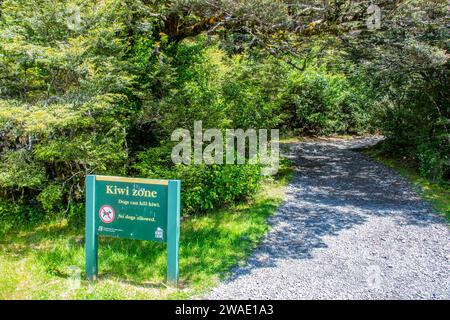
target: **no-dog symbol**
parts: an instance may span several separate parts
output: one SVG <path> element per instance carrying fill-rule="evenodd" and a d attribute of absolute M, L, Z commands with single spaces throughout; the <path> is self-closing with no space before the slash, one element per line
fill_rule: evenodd
<path fill-rule="evenodd" d="M 107 223 L 112 223 L 110 222 L 114 221 L 115 213 L 112 207 L 108 205 L 105 205 L 101 207 L 99 211 L 99 216 L 102 222 Z"/>

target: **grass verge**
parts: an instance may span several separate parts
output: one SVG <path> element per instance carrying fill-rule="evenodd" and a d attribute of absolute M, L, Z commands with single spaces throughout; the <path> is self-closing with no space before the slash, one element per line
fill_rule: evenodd
<path fill-rule="evenodd" d="M 220 210 L 209 215 L 192 217 L 183 221 L 181 225 L 180 256 L 180 288 L 167 287 L 164 283 L 166 270 L 166 252 L 164 244 L 123 239 L 99 238 L 99 279 L 94 282 L 84 281 L 84 229 L 80 227 L 73 227 L 65 220 L 42 224 L 32 228 L 24 228 L 3 234 L 0 243 L 0 299 L 184 299 L 203 292 L 228 275 L 231 267 L 243 261 L 250 251 L 257 245 L 268 229 L 266 220 L 276 209 L 281 202 L 284 194 L 284 188 L 292 175 L 292 167 L 287 161 L 283 161 L 278 178 L 265 181 L 263 188 L 251 202 L 236 205 L 230 208 Z"/>
<path fill-rule="evenodd" d="M 429 201 L 437 212 L 445 217 L 448 222 L 450 222 L 450 184 L 447 182 L 434 182 L 419 175 L 414 165 L 402 158 L 398 158 L 390 156 L 385 153 L 380 145 L 377 145 L 371 148 L 363 149 L 361 151 L 372 158 L 395 170 L 408 179 L 416 188 L 421 197 L 426 200 Z"/>

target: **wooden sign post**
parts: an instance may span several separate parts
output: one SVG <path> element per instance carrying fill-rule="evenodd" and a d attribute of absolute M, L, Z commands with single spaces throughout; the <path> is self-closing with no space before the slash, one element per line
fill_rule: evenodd
<path fill-rule="evenodd" d="M 88 279 L 93 280 L 98 276 L 98 236 L 105 236 L 163 242 L 167 242 L 167 281 L 173 285 L 177 285 L 179 272 L 179 245 L 180 223 L 180 180 L 160 180 L 93 175 L 87 175 L 86 180 L 86 273 Z"/>

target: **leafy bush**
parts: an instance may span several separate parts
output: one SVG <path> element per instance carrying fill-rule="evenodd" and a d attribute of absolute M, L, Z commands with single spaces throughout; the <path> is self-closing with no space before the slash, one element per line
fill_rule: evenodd
<path fill-rule="evenodd" d="M 379 128 L 388 137 L 387 146 L 389 152 L 415 159 L 421 175 L 435 180 L 450 179 L 450 165 L 449 161 L 450 149 L 450 101 L 448 93 L 449 81 L 449 60 L 445 50 L 425 45 L 420 45 L 412 41 L 405 46 L 404 50 L 409 59 L 399 60 L 395 73 L 378 74 L 375 78 L 380 86 L 381 91 L 379 104 L 381 104 L 376 115 Z"/>
<path fill-rule="evenodd" d="M 442 150 L 446 150 L 436 142 L 433 143 L 423 143 L 418 145 L 417 148 L 416 155 L 420 174 L 425 177 L 437 180 L 445 176 L 449 171 L 450 164 L 449 153 L 442 154 Z"/>
<path fill-rule="evenodd" d="M 364 94 L 360 84 L 353 84 L 347 79 L 345 75 L 334 72 L 328 72 L 322 69 L 317 69 L 312 67 L 303 72 L 299 72 L 295 71 L 291 72 L 287 86 L 285 98 L 289 113 L 291 114 L 290 125 L 303 133 L 321 135 L 328 135 L 334 133 L 362 133 L 370 130 L 370 113 L 367 109 L 368 103 L 368 97 Z"/>
<path fill-rule="evenodd" d="M 61 190 L 61 186 L 57 185 L 48 185 L 45 189 L 41 191 L 37 198 L 45 212 L 50 215 L 54 212 L 59 212 L 61 208 L 62 200 L 63 195 Z"/>
<path fill-rule="evenodd" d="M 45 217 L 42 211 L 36 209 L 35 207 L 27 205 L 23 205 L 0 199 L 0 234 L 21 226 L 24 226 L 29 224 L 33 224 L 37 222 L 42 221 Z"/>
<path fill-rule="evenodd" d="M 27 189 L 39 189 L 47 180 L 45 173 L 45 169 L 43 165 L 35 160 L 30 152 L 24 149 L 17 150 L 4 152 L 1 156 L 0 169 L 0 186 L 3 187 L 4 191 L 8 190 L 15 191 L 19 190 L 20 191 Z"/>
<path fill-rule="evenodd" d="M 259 165 L 252 164 L 238 165 L 180 165 L 168 166 L 167 164 L 170 160 L 170 150 L 166 145 L 165 147 L 153 148 L 139 154 L 139 159 L 134 166 L 140 176 L 152 178 L 178 179 L 182 180 L 182 205 L 184 214 L 195 214 L 207 212 L 217 208 L 225 206 L 237 201 L 243 200 L 252 197 L 259 188 L 261 177 L 261 169 Z"/>

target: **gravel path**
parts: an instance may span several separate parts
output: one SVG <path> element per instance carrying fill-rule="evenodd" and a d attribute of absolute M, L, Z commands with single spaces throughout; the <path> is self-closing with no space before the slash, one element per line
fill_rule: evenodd
<path fill-rule="evenodd" d="M 270 219 L 271 229 L 263 242 L 253 253 L 244 265 L 233 270 L 232 276 L 209 294 L 206 299 L 450 299 L 450 232 L 447 224 L 433 212 L 429 204 L 420 200 L 408 182 L 391 170 L 372 161 L 366 156 L 351 149 L 375 143 L 378 138 L 371 137 L 362 139 L 340 140 L 321 140 L 299 143 L 292 146 L 290 155 L 296 160 L 296 174 L 288 187 L 286 201 Z"/>

